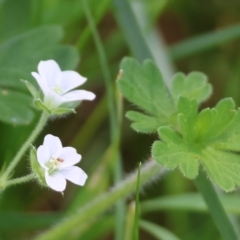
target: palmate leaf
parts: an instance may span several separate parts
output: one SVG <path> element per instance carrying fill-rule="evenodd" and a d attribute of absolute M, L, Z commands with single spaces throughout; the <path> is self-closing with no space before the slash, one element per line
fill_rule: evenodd
<path fill-rule="evenodd" d="M 182 73 L 178 73 L 173 76 L 171 90 L 172 96 L 175 102 L 177 102 L 179 97 L 183 96 L 187 97 L 191 99 L 196 99 L 197 102 L 200 103 L 206 100 L 210 96 L 212 92 L 212 88 L 211 84 L 207 83 L 207 77 L 205 74 L 198 72 L 192 72 L 187 75 L 186 75 Z"/>
<path fill-rule="evenodd" d="M 140 108 L 145 111 L 146 115 L 133 111 L 127 113 L 127 117 L 132 120 L 136 122 L 132 126 L 136 131 L 149 132 L 156 131 L 157 127 L 167 124 L 171 115 L 173 114 L 173 105 L 172 101 L 163 81 L 161 74 L 158 69 L 158 68 L 152 61 L 148 60 L 145 61 L 142 66 L 135 60 L 131 58 L 124 58 L 121 63 L 122 75 L 119 81 L 118 80 L 118 85 L 121 91 L 126 98 Z"/>
<path fill-rule="evenodd" d="M 159 127 L 169 125 L 175 125 L 176 105 L 179 97 L 183 95 L 191 99 L 197 99 L 197 102 L 200 103 L 208 98 L 211 93 L 211 85 L 207 83 L 207 79 L 204 74 L 196 72 L 191 73 L 187 76 L 181 73 L 177 74 L 173 77 L 173 83 L 170 91 L 166 88 L 161 74 L 158 68 L 153 61 L 149 60 L 144 61 L 143 66 L 141 65 L 135 60 L 131 58 L 124 58 L 121 63 L 122 75 L 120 79 L 117 83 L 121 91 L 126 98 L 135 105 L 144 111 L 144 114 L 136 111 L 130 111 L 125 115 L 133 122 L 131 126 L 135 131 L 147 133 L 156 132 Z"/>
<path fill-rule="evenodd" d="M 167 168 L 172 169 L 178 167 L 186 178 L 194 179 L 198 174 L 199 163 L 201 163 L 211 178 L 218 186 L 226 191 L 230 191 L 234 190 L 235 186 L 240 186 L 240 156 L 238 152 L 240 152 L 240 144 L 235 144 L 240 142 L 240 110 L 234 110 L 235 106 L 234 102 L 231 98 L 223 99 L 212 109 L 206 109 L 197 114 L 197 104 L 196 100 L 189 100 L 188 98 L 180 97 L 178 103 L 178 116 L 179 126 L 181 135 L 168 126 L 160 127 L 158 131 L 160 137 L 163 141 L 156 141 L 153 146 L 152 151 L 153 157 L 161 164 L 165 165 Z"/>

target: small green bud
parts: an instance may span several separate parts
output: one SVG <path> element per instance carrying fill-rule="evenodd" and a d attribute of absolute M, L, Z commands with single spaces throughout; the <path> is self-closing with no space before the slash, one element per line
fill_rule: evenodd
<path fill-rule="evenodd" d="M 30 153 L 30 163 L 32 172 L 36 174 L 38 182 L 41 184 L 39 185 L 47 186 L 45 179 L 44 170 L 40 165 L 37 159 L 37 154 L 36 150 L 34 146 L 31 146 Z"/>
<path fill-rule="evenodd" d="M 40 97 L 40 93 L 39 92 L 31 83 L 26 80 L 21 80 L 26 86 L 33 97 L 34 99 L 38 99 Z"/>

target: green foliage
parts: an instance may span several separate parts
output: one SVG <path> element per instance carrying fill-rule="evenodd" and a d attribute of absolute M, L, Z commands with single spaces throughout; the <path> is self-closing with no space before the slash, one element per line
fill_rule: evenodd
<path fill-rule="evenodd" d="M 34 116 L 33 108 L 31 103 L 32 99 L 26 92 L 26 87 L 21 83 L 20 79 L 30 79 L 30 71 L 35 71 L 36 67 L 40 60 L 53 59 L 59 62 L 61 67 L 69 69 L 75 68 L 78 61 L 77 51 L 73 47 L 67 46 L 61 46 L 57 45 L 63 36 L 61 28 L 54 26 L 47 26 L 45 27 L 41 27 L 15 37 L 0 45 L 0 113 L 1 111 L 0 120 L 12 124 L 29 124 L 32 120 Z"/>
<path fill-rule="evenodd" d="M 8 231 L 12 231 L 13 229 L 18 232 L 19 230 L 28 229 L 37 229 L 46 227 L 55 223 L 63 214 L 61 213 L 45 213 L 41 214 L 37 213 L 30 213 L 10 212 L 2 211 L 1 214 L 0 224 L 0 228 L 1 232 Z"/>
<path fill-rule="evenodd" d="M 160 226 L 153 223 L 147 221 L 141 220 L 140 223 L 141 228 L 148 232 L 153 236 L 157 238 L 155 239 L 162 240 L 181 240 L 178 237 L 168 230 L 163 227 Z"/>
<path fill-rule="evenodd" d="M 121 63 L 122 75 L 118 83 L 119 88 L 125 97 L 131 102 L 142 109 L 148 114 L 147 116 L 137 112 L 131 112 L 126 115 L 132 120 L 137 121 L 131 126 L 137 131 L 144 132 L 148 132 L 156 131 L 157 127 L 164 125 L 168 123 L 169 119 L 173 113 L 173 105 L 169 96 L 168 90 L 166 88 L 161 75 L 157 67 L 153 62 L 149 60 L 145 61 L 143 67 L 135 60 L 130 58 L 124 58 Z"/>
<path fill-rule="evenodd" d="M 133 235 L 133 239 L 135 240 L 139 240 L 139 225 L 138 227 L 139 223 L 139 197 L 140 185 L 141 169 L 141 163 L 140 161 L 138 168 L 137 184 L 136 188 L 135 205 L 135 215 L 134 220 Z"/>
<path fill-rule="evenodd" d="M 173 77 L 172 86 L 169 93 L 165 86 L 161 75 L 156 65 L 150 60 L 145 61 L 142 67 L 135 59 L 125 58 L 121 64 L 122 74 L 121 78 L 118 82 L 118 86 L 125 97 L 131 102 L 145 111 L 145 114 L 134 111 L 128 112 L 126 116 L 133 121 L 132 127 L 137 131 L 144 132 L 153 132 L 158 131 L 159 136 L 162 141 L 156 141 L 153 146 L 152 150 L 152 154 L 155 159 L 169 169 L 179 168 L 185 177 L 193 180 L 198 174 L 200 162 L 212 179 L 218 186 L 227 191 L 232 191 L 236 185 L 240 185 L 240 178 L 238 173 L 240 170 L 240 157 L 235 153 L 240 151 L 239 143 L 240 139 L 240 112 L 236 110 L 234 101 L 230 98 L 221 100 L 212 110 L 208 108 L 203 110 L 198 114 L 198 105 L 207 99 L 212 91 L 211 85 L 207 82 L 207 78 L 203 73 L 193 72 L 187 75 L 179 73 Z"/>
<path fill-rule="evenodd" d="M 196 99 L 199 104 L 207 99 L 210 95 L 212 91 L 211 86 L 207 81 L 207 78 L 203 73 L 193 72 L 186 76 L 181 73 L 175 74 L 172 81 L 172 86 L 169 92 L 165 85 L 161 74 L 158 68 L 154 62 L 150 60 L 145 60 L 142 67 L 136 60 L 129 58 L 124 58 L 121 63 L 122 75 L 118 83 L 120 90 L 127 99 L 138 107 L 144 110 L 145 114 L 134 111 L 127 112 L 126 117 L 133 121 L 131 127 L 135 130 L 139 132 L 149 133 L 157 131 L 158 128 L 165 125 L 175 125 L 176 123 L 175 118 L 178 98 L 181 96 L 185 96 L 191 99 Z"/>
<path fill-rule="evenodd" d="M 205 74 L 198 72 L 191 72 L 191 73 L 186 76 L 186 75 L 182 73 L 178 73 L 173 76 L 172 83 L 171 91 L 174 101 L 177 102 L 178 98 L 181 96 L 185 96 L 191 99 L 192 98 L 196 99 L 198 103 L 200 103 L 204 101 L 210 96 L 212 92 L 212 88 L 210 84 L 208 83 L 207 82 L 207 77 Z"/>
<path fill-rule="evenodd" d="M 197 113 L 197 104 L 196 100 L 190 100 L 181 96 L 178 103 L 178 117 L 180 134 L 168 126 L 160 127 L 158 131 L 160 137 L 163 141 L 156 141 L 153 146 L 152 151 L 153 157 L 160 163 L 170 169 L 174 169 L 178 166 L 182 173 L 188 178 L 193 179 L 197 176 L 199 164 L 200 162 L 206 170 L 213 181 L 220 187 L 226 191 L 233 191 L 236 185 L 240 185 L 240 179 L 239 175 L 240 167 L 240 158 L 236 151 L 240 151 L 238 144 L 240 140 L 240 110 L 234 110 L 235 106 L 233 100 L 229 98 L 221 100 L 214 109 L 205 109 L 198 114 Z"/>

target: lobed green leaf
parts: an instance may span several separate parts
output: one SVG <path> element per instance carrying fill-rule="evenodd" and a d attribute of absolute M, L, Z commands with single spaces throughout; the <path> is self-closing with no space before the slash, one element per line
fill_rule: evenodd
<path fill-rule="evenodd" d="M 240 110 L 234 110 L 235 105 L 233 100 L 229 98 L 221 100 L 214 109 L 205 109 L 197 115 L 197 104 L 196 100 L 189 100 L 188 98 L 180 97 L 178 103 L 178 115 L 180 131 L 181 135 L 167 126 L 159 128 L 158 132 L 162 141 L 157 141 L 153 144 L 152 153 L 153 157 L 160 163 L 170 169 L 179 168 L 185 177 L 192 179 L 198 175 L 198 167 L 201 162 L 211 178 L 218 186 L 226 191 L 232 191 L 236 186 L 240 186 L 240 177 L 239 173 L 240 169 L 240 144 Z"/>
<path fill-rule="evenodd" d="M 161 74 L 158 68 L 154 62 L 150 60 L 145 60 L 142 66 L 135 60 L 131 58 L 124 58 L 121 63 L 122 74 L 121 77 L 117 83 L 121 91 L 126 98 L 135 105 L 144 111 L 144 114 L 139 112 L 132 111 L 128 112 L 126 116 L 133 121 L 131 127 L 138 132 L 151 133 L 156 132 L 159 127 L 169 125 L 177 128 L 176 114 L 179 107 L 183 110 L 185 109 L 184 102 L 182 107 L 176 105 L 179 103 L 178 100 L 182 95 L 190 99 L 196 99 L 198 104 L 206 100 L 210 95 L 212 91 L 211 85 L 207 82 L 207 78 L 203 73 L 193 72 L 186 76 L 182 73 L 174 74 L 172 86 L 169 92 L 165 85 Z"/>
<path fill-rule="evenodd" d="M 205 74 L 198 72 L 192 72 L 187 75 L 180 73 L 175 74 L 172 79 L 172 85 L 171 90 L 172 96 L 175 102 L 177 102 L 179 97 L 182 96 L 192 99 L 196 99 L 196 100 L 199 104 L 204 101 L 208 99 L 212 92 L 212 89 L 211 84 L 207 83 L 207 77 Z"/>
<path fill-rule="evenodd" d="M 129 101 L 133 103 L 138 107 L 144 110 L 148 116 L 144 118 L 142 114 L 138 114 L 138 117 L 132 113 L 128 114 L 129 118 L 135 119 L 136 124 L 132 126 L 138 131 L 144 132 L 148 132 L 156 131 L 157 128 L 165 123 L 167 123 L 174 111 L 173 108 L 173 104 L 168 91 L 164 83 L 160 72 L 157 66 L 150 60 L 145 60 L 142 67 L 135 59 L 129 58 L 124 58 L 121 63 L 122 75 L 120 79 L 117 83 L 120 89 L 123 94 Z M 147 127 L 145 123 L 147 119 L 151 119 L 151 126 Z M 158 123 L 156 127 L 156 123 Z"/>

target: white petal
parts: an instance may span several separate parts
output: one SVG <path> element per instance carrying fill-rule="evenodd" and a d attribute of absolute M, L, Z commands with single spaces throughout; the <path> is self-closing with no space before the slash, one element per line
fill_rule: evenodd
<path fill-rule="evenodd" d="M 61 85 L 63 90 L 62 94 L 63 94 L 83 84 L 87 79 L 88 78 L 83 77 L 78 73 L 75 71 L 63 71 L 62 74 L 62 83 Z"/>
<path fill-rule="evenodd" d="M 45 79 L 45 80 L 47 84 L 50 88 L 54 88 L 56 85 L 61 83 L 61 70 L 58 64 L 53 60 L 49 60 L 45 61 L 40 61 L 40 63 L 38 65 L 38 71 L 40 76 Z"/>
<path fill-rule="evenodd" d="M 59 173 L 57 172 L 51 175 L 48 174 L 48 171 L 45 171 L 45 177 L 47 185 L 54 190 L 60 192 L 64 191 L 66 187 L 66 181 L 64 177 Z"/>
<path fill-rule="evenodd" d="M 45 165 L 50 159 L 50 155 L 49 151 L 47 147 L 43 145 L 42 145 L 38 147 L 37 152 L 37 159 L 39 163 L 44 169 L 48 169 Z"/>
<path fill-rule="evenodd" d="M 45 105 L 50 109 L 52 109 L 56 108 L 60 105 L 61 105 L 62 102 L 64 102 L 64 98 L 60 95 L 58 94 L 54 91 L 50 89 L 47 96 L 45 96 L 44 101 Z"/>
<path fill-rule="evenodd" d="M 49 94 L 49 90 L 50 90 L 44 78 L 41 77 L 38 73 L 34 72 L 31 73 L 32 75 L 36 80 L 44 95 L 45 96 Z"/>
<path fill-rule="evenodd" d="M 71 147 L 64 147 L 61 152 L 60 156 L 59 157 L 64 161 L 60 164 L 59 168 L 60 167 L 61 169 L 67 167 L 74 165 L 80 161 L 81 159 L 81 155 L 77 153 L 75 148 Z"/>
<path fill-rule="evenodd" d="M 50 153 L 51 157 L 58 158 L 62 150 L 62 144 L 59 138 L 54 136 L 50 134 L 49 134 L 45 136 L 43 145 L 47 147 Z"/>
<path fill-rule="evenodd" d="M 75 90 L 70 92 L 63 95 L 63 96 L 65 100 L 65 102 L 79 101 L 84 100 L 93 100 L 95 98 L 95 94 L 91 92 L 84 90 Z"/>
<path fill-rule="evenodd" d="M 87 174 L 80 168 L 76 166 L 72 166 L 65 168 L 58 171 L 61 174 L 68 180 L 78 185 L 83 186 L 85 183 L 87 178 Z"/>

